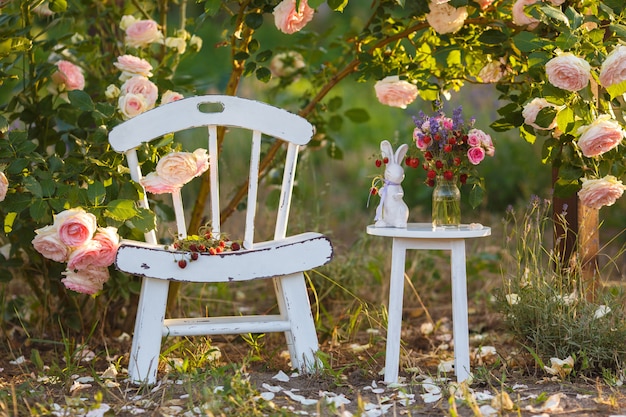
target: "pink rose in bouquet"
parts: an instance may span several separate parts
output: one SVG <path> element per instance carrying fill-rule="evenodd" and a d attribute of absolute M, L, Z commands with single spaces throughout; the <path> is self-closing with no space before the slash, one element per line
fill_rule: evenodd
<path fill-rule="evenodd" d="M 430 25 L 438 34 L 455 33 L 463 27 L 465 21 L 468 16 L 467 7 L 462 7 L 456 8 L 444 2 L 436 1 L 431 1 L 429 4 L 430 12 L 425 16 Z"/>
<path fill-rule="evenodd" d="M 151 64 L 144 59 L 131 55 L 122 55 L 117 58 L 117 61 L 113 65 L 121 71 L 122 71 L 122 75 L 120 76 L 120 80 L 125 81 L 136 75 L 146 77 L 151 77 L 153 68 Z"/>
<path fill-rule="evenodd" d="M 591 69 L 589 64 L 583 59 L 576 56 L 571 53 L 564 53 L 552 59 L 546 64 L 546 72 L 549 82 L 556 87 L 569 91 L 575 92 L 584 88 L 588 85 L 591 75 Z"/>
<path fill-rule="evenodd" d="M 132 47 L 139 48 L 147 46 L 153 43 L 162 43 L 164 37 L 156 22 L 152 20 L 136 20 L 128 25 L 125 30 L 126 34 L 125 41 L 125 45 Z"/>
<path fill-rule="evenodd" d="M 158 87 L 146 77 L 140 76 L 133 76 L 122 84 L 121 91 L 121 95 L 129 94 L 140 95 L 144 97 L 148 108 L 150 109 L 154 107 L 158 96 Z"/>
<path fill-rule="evenodd" d="M 541 0 L 517 0 L 514 4 L 512 10 L 512 19 L 514 24 L 518 26 L 526 26 L 530 29 L 533 29 L 538 26 L 539 20 L 525 13 L 525 7 L 536 3 Z"/>
<path fill-rule="evenodd" d="M 468 154 L 467 154 L 469 162 L 474 165 L 477 165 L 481 163 L 484 158 L 486 154 L 484 149 L 479 146 L 475 146 L 477 147 L 472 147 L 468 150 Z"/>
<path fill-rule="evenodd" d="M 602 115 L 589 125 L 583 126 L 577 130 L 580 135 L 577 143 L 584 156 L 588 157 L 592 157 L 600 155 L 618 146 L 622 141 L 626 133 L 621 127 L 618 122 L 612 119 L 610 115 Z"/>
<path fill-rule="evenodd" d="M 46 226 L 46 227 L 35 230 L 36 235 L 32 242 L 34 249 L 46 258 L 58 262 L 66 262 L 70 252 L 70 248 L 60 240 L 58 233 L 57 228 L 53 226 Z"/>
<path fill-rule="evenodd" d="M 595 209 L 599 209 L 604 206 L 612 206 L 621 196 L 626 188 L 621 181 L 612 175 L 608 175 L 600 179 L 592 179 L 582 178 L 582 187 L 578 194 L 580 200 L 583 205 Z"/>
<path fill-rule="evenodd" d="M 85 86 L 85 81 L 81 68 L 70 62 L 65 60 L 56 62 L 57 70 L 51 77 L 53 82 L 58 86 L 60 90 L 72 91 L 73 90 L 83 90 Z"/>
<path fill-rule="evenodd" d="M 607 57 L 602 64 L 599 77 L 600 84 L 604 87 L 608 87 L 626 81 L 626 46 L 622 45 L 618 45 Z"/>
<path fill-rule="evenodd" d="M 300 0 L 300 6 L 298 10 L 296 10 L 296 0 L 284 0 L 275 7 L 273 13 L 276 27 L 282 32 L 288 34 L 292 34 L 299 31 L 305 27 L 313 18 L 315 10 L 309 6 L 307 0 Z"/>
<path fill-rule="evenodd" d="M 418 88 L 414 85 L 406 81 L 399 79 L 399 76 L 389 76 L 375 83 L 375 89 L 377 98 L 381 104 L 404 109 L 418 97 Z"/>
<path fill-rule="evenodd" d="M 58 232 L 59 239 L 66 245 L 73 248 L 80 246 L 91 239 L 97 227 L 96 218 L 93 214 L 87 212 L 81 208 L 69 209 L 57 214 L 54 219 L 54 226 Z"/>
<path fill-rule="evenodd" d="M 89 269 L 81 270 L 79 271 L 67 270 L 63 272 L 64 278 L 61 280 L 66 288 L 80 293 L 89 294 L 94 294 L 103 289 L 103 284 L 108 281 L 109 277 L 108 269 L 104 268 L 91 268 Z"/>

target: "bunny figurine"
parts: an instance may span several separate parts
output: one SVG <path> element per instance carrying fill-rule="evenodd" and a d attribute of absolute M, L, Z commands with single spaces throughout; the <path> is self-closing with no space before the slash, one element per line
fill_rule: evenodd
<path fill-rule="evenodd" d="M 384 183 L 380 191 L 380 203 L 376 210 L 375 227 L 388 227 L 405 228 L 407 225 L 409 210 L 406 204 L 403 200 L 404 193 L 401 184 L 405 176 L 403 168 L 401 165 L 408 150 L 408 144 L 401 144 L 394 154 L 393 149 L 389 141 L 385 140 L 380 143 L 383 158 L 389 159 L 385 167 L 384 178 Z"/>

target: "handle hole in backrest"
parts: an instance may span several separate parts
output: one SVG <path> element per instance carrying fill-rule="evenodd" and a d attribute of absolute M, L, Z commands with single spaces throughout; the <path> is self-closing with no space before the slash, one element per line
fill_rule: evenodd
<path fill-rule="evenodd" d="M 203 103 L 198 104 L 198 110 L 203 113 L 221 113 L 223 112 L 225 108 L 223 103 L 217 102 L 207 102 Z"/>

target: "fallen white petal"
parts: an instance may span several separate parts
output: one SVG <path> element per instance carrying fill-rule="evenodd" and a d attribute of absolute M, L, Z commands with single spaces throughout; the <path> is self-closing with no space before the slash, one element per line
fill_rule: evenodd
<path fill-rule="evenodd" d="M 596 310 L 594 313 L 594 319 L 598 319 L 603 317 L 611 312 L 611 308 L 608 306 L 604 305 L 600 305 Z"/>
<path fill-rule="evenodd" d="M 424 393 L 426 394 L 421 394 L 421 396 L 424 402 L 428 404 L 429 403 L 435 402 L 440 400 L 442 397 L 443 396 L 439 393 L 440 394 L 432 393 Z"/>
<path fill-rule="evenodd" d="M 280 386 L 276 386 L 265 383 L 263 383 L 261 387 L 270 392 L 271 392 L 275 393 L 280 391 L 284 389 L 284 388 Z"/>
<path fill-rule="evenodd" d="M 302 395 L 296 394 L 288 390 L 282 392 L 294 401 L 301 403 L 303 405 L 310 405 L 315 404 L 319 401 L 312 399 L 308 399 Z"/>
<path fill-rule="evenodd" d="M 560 405 L 560 400 L 566 396 L 562 393 L 558 393 L 550 396 L 540 407 L 536 408 L 530 405 L 526 406 L 526 410 L 528 410 L 534 413 L 552 413 L 562 411 L 562 407 Z"/>
<path fill-rule="evenodd" d="M 354 344 L 349 345 L 349 348 L 355 353 L 359 353 L 368 350 L 371 346 L 369 343 L 364 345 Z"/>
<path fill-rule="evenodd" d="M 85 416 L 86 417 L 102 417 L 112 408 L 107 404 L 101 403 L 97 409 L 90 410 Z"/>
<path fill-rule="evenodd" d="M 528 386 L 524 384 L 517 384 L 517 383 L 513 385 L 512 389 L 515 390 L 524 389 L 528 389 Z"/>
<path fill-rule="evenodd" d="M 273 392 L 264 392 L 260 394 L 260 397 L 266 401 L 270 401 L 275 397 L 275 393 Z"/>
<path fill-rule="evenodd" d="M 491 401 L 494 397 L 494 396 L 491 392 L 487 391 L 482 391 L 484 392 L 476 392 L 474 395 L 476 400 L 479 401 Z"/>
<path fill-rule="evenodd" d="M 482 416 L 486 417 L 497 416 L 498 414 L 498 410 L 489 405 L 484 405 L 479 408 Z"/>
<path fill-rule="evenodd" d="M 86 383 L 93 382 L 94 380 L 94 378 L 90 376 L 83 376 L 85 377 L 80 377 L 76 379 L 77 382 L 82 383 Z"/>
<path fill-rule="evenodd" d="M 92 385 L 90 384 L 83 384 L 75 380 L 69 390 L 70 393 L 76 391 L 92 387 Z"/>
<path fill-rule="evenodd" d="M 453 371 L 454 369 L 454 360 L 451 360 L 447 361 L 443 361 L 439 363 L 438 368 L 438 372 L 443 373 L 448 373 Z"/>
<path fill-rule="evenodd" d="M 19 365 L 25 363 L 25 361 L 26 361 L 24 356 L 21 356 L 12 361 L 8 362 L 13 365 Z"/>
<path fill-rule="evenodd" d="M 105 379 L 113 379 L 117 376 L 118 372 L 114 364 L 110 364 L 108 368 L 101 374 L 101 377 Z"/>
<path fill-rule="evenodd" d="M 287 382 L 290 380 L 289 376 L 282 371 L 279 371 L 277 374 L 272 377 L 272 379 L 275 379 L 281 382 Z"/>

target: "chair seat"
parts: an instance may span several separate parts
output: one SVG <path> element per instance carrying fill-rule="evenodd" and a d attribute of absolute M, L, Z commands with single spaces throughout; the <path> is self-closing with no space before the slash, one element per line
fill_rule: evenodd
<path fill-rule="evenodd" d="M 188 282 L 231 282 L 273 277 L 291 274 L 312 269 L 328 263 L 331 259 L 333 250 L 330 240 L 320 233 L 308 232 L 277 240 L 255 243 L 254 248 L 250 250 L 231 251 L 213 255 L 201 252 L 197 260 L 188 262 L 185 268 L 179 268 L 178 261 L 183 258 L 186 252 L 171 251 L 164 246 L 135 241 L 123 240 L 117 252 L 116 267 L 120 270 L 134 275 L 160 279 Z"/>

